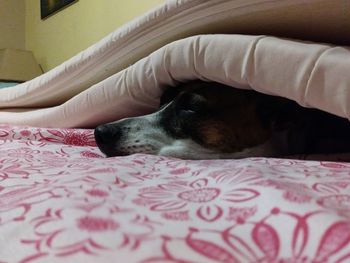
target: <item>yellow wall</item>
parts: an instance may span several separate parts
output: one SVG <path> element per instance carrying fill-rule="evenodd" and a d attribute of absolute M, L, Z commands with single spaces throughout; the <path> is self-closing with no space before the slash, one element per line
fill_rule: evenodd
<path fill-rule="evenodd" d="M 81 0 L 56 14 L 44 20 L 40 19 L 40 0 L 26 0 L 26 49 L 32 50 L 42 68 L 46 71 L 58 65 L 79 52 L 83 50 L 113 31 L 119 26 L 139 15 L 163 2 L 165 0 Z"/>
<path fill-rule="evenodd" d="M 0 49 L 5 48 L 9 48 L 24 49 L 25 47 L 24 17 L 24 0 L 0 0 Z"/>

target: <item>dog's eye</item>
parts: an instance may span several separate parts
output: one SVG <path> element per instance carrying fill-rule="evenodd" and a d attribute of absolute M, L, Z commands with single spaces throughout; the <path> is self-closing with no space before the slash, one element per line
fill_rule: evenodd
<path fill-rule="evenodd" d="M 189 103 L 191 104 L 183 105 L 178 110 L 178 111 L 181 115 L 186 116 L 193 116 L 202 112 L 203 112 L 204 108 L 204 106 L 199 103 Z"/>
<path fill-rule="evenodd" d="M 181 109 L 179 113 L 181 114 L 179 115 L 188 116 L 192 116 L 196 114 L 196 111 L 189 109 Z"/>
<path fill-rule="evenodd" d="M 180 114 L 187 115 L 187 116 L 196 114 L 204 111 L 206 107 L 206 100 L 201 96 L 196 94 L 194 95 L 190 94 L 192 95 L 184 96 L 183 96 L 179 104 L 178 105 L 178 111 Z"/>

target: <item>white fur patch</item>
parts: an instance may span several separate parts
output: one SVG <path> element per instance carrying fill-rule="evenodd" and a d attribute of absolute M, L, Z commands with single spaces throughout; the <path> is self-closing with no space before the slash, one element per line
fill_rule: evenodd
<path fill-rule="evenodd" d="M 273 145 L 269 142 L 250 148 L 248 148 L 240 152 L 228 153 L 221 153 L 205 148 L 189 139 L 182 140 L 175 140 L 173 144 L 164 146 L 159 150 L 158 155 L 165 156 L 175 157 L 185 159 L 233 159 L 251 157 L 265 157 L 274 156 L 277 154 L 272 146 Z"/>

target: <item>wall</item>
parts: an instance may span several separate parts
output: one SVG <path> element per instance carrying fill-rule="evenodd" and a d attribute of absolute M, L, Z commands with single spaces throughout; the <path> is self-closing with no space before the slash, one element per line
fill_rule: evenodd
<path fill-rule="evenodd" d="M 21 49 L 25 49 L 25 32 L 24 17 L 25 7 L 24 0 L 0 0 L 0 49 L 8 47 L 12 48 Z"/>
<path fill-rule="evenodd" d="M 165 0 L 85 0 L 81 0 L 56 14 L 44 20 L 40 19 L 40 0 L 26 0 L 26 48 L 33 51 L 35 56 L 45 72 L 46 71 L 58 65 L 79 52 L 83 50 L 113 31 L 119 26 L 139 15 L 163 2 Z"/>

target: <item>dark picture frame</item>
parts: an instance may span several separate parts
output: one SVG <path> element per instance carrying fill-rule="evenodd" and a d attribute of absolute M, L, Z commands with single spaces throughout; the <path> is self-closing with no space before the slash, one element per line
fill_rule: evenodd
<path fill-rule="evenodd" d="M 78 1 L 79 0 L 40 0 L 41 14 L 41 19 L 45 19 L 50 16 L 65 8 L 74 3 Z"/>

